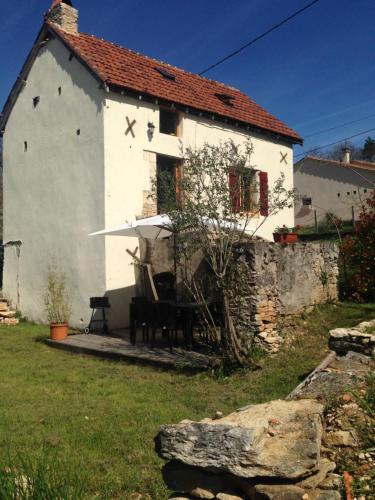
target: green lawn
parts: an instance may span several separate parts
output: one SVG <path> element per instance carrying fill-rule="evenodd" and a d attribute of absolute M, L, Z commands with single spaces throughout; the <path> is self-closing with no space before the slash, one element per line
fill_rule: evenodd
<path fill-rule="evenodd" d="M 160 476 L 161 462 L 154 453 L 153 439 L 160 424 L 177 422 L 183 419 L 198 419 L 211 415 L 218 410 L 228 412 L 251 402 L 255 403 L 283 397 L 295 387 L 305 375 L 323 359 L 327 351 L 327 333 L 332 327 L 356 325 L 359 321 L 375 318 L 375 305 L 330 305 L 318 309 L 301 323 L 301 327 L 293 332 L 283 332 L 287 338 L 293 338 L 276 357 L 262 360 L 263 369 L 250 373 L 239 372 L 228 378 L 219 379 L 207 374 L 190 375 L 141 366 L 97 359 L 63 352 L 47 347 L 42 340 L 48 333 L 47 328 L 22 322 L 18 327 L 0 327 L 0 460 L 4 463 L 9 453 L 35 461 L 45 449 L 52 448 L 54 453 L 61 455 L 86 478 L 88 498 L 130 498 L 131 493 L 149 494 L 152 500 L 169 498 Z"/>

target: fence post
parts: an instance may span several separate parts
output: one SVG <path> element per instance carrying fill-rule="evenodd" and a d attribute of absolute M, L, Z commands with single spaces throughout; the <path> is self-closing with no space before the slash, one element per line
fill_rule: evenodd
<path fill-rule="evenodd" d="M 355 228 L 355 215 L 354 206 L 351 207 L 352 213 L 352 224 L 354 230 Z"/>
<path fill-rule="evenodd" d="M 317 215 L 317 211 L 315 208 L 314 213 L 315 228 L 315 232 L 318 233 L 318 226 Z"/>

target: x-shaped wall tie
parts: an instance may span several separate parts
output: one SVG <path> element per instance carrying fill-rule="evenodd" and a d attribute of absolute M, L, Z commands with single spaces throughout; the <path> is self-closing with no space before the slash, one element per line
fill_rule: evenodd
<path fill-rule="evenodd" d="M 287 157 L 288 153 L 283 154 L 280 150 L 281 160 L 280 158 L 280 163 L 284 163 L 283 162 L 286 164 L 288 163 L 287 161 Z"/>
<path fill-rule="evenodd" d="M 129 133 L 130 132 L 133 138 L 135 138 L 135 134 L 133 128 L 136 123 L 136 122 L 135 118 L 131 123 L 128 117 L 126 117 L 126 119 L 128 127 L 126 131 L 125 130 L 125 135 L 128 135 Z"/>

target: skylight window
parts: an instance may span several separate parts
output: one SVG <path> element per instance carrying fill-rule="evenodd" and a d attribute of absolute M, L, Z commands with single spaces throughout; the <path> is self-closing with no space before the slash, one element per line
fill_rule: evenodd
<path fill-rule="evenodd" d="M 156 67 L 155 70 L 157 71 L 165 78 L 172 81 L 175 81 L 176 79 L 175 75 L 174 75 L 164 68 L 158 67 Z"/>
<path fill-rule="evenodd" d="M 236 98 L 228 94 L 216 93 L 215 95 L 220 101 L 226 105 L 233 106 L 233 102 L 232 101 Z"/>

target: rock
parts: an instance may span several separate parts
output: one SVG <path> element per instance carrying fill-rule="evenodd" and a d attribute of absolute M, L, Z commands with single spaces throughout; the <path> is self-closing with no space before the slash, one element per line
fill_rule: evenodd
<path fill-rule="evenodd" d="M 338 328 L 330 331 L 330 338 L 333 339 L 339 339 L 347 337 L 350 333 L 351 330 L 347 328 Z"/>
<path fill-rule="evenodd" d="M 319 489 L 326 490 L 340 490 L 342 487 L 342 476 L 341 476 L 337 474 L 328 474 L 328 475 L 319 485 Z"/>
<path fill-rule="evenodd" d="M 220 493 L 216 496 L 217 500 L 243 500 L 244 497 L 240 497 L 236 495 L 233 493 Z"/>
<path fill-rule="evenodd" d="M 0 301 L 0 310 L 1 312 L 6 311 L 8 311 L 8 304 L 5 302 Z"/>
<path fill-rule="evenodd" d="M 0 311 L 0 317 L 7 318 L 14 318 L 16 315 L 17 314 L 16 311 L 12 311 L 6 310 L 8 311 Z"/>
<path fill-rule="evenodd" d="M 326 446 L 352 447 L 356 447 L 357 443 L 350 431 L 334 431 L 326 434 L 324 438 L 324 442 Z"/>
<path fill-rule="evenodd" d="M 293 485 L 256 485 L 255 488 L 255 500 L 301 500 L 304 494 L 305 493 L 303 489 Z"/>
<path fill-rule="evenodd" d="M 169 496 L 169 500 L 190 500 L 190 497 L 186 496 L 181 496 L 180 494 L 176 493 L 174 494 L 170 497 Z"/>
<path fill-rule="evenodd" d="M 296 484 L 298 486 L 305 489 L 310 489 L 317 488 L 324 479 L 326 478 L 327 474 L 335 470 L 336 464 L 327 459 L 324 458 L 319 461 L 317 468 L 318 469 L 316 473 L 301 481 Z"/>
<path fill-rule="evenodd" d="M 2 324 L 10 326 L 10 325 L 14 326 L 19 324 L 19 319 L 17 318 L 4 318 L 2 322 Z"/>
<path fill-rule="evenodd" d="M 210 500 L 215 499 L 215 495 L 212 492 L 202 488 L 200 488 L 199 487 L 192 490 L 190 494 L 195 498 L 202 499 L 206 499 Z"/>
<path fill-rule="evenodd" d="M 217 493 L 223 490 L 223 480 L 221 476 L 219 476 L 205 472 L 195 468 L 186 466 L 177 462 L 170 462 L 163 467 L 162 473 L 164 481 L 168 488 L 173 491 L 178 491 L 181 493 L 191 494 L 199 488 L 203 491 L 209 492 L 209 496 L 198 496 L 198 498 L 214 498 Z"/>
<path fill-rule="evenodd" d="M 342 496 L 341 495 L 338 491 L 332 490 L 325 490 L 317 489 L 310 492 L 309 493 L 309 500 L 342 500 Z"/>
<path fill-rule="evenodd" d="M 274 477 L 292 479 L 302 478 L 314 471 L 320 458 L 320 449 L 322 433 L 322 418 L 323 406 L 315 401 L 306 399 L 294 401 L 275 401 L 259 405 L 253 405 L 246 409 L 231 414 L 221 419 L 193 423 L 162 426 L 155 440 L 157 453 L 164 459 L 177 461 L 216 473 L 230 473 L 241 478 L 264 477 Z M 280 421 L 275 436 L 269 436 L 270 419 Z"/>

